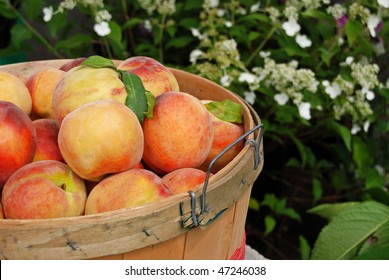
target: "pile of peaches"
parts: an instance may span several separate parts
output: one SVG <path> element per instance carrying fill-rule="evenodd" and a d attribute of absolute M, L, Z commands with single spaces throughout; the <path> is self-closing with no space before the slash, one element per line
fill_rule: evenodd
<path fill-rule="evenodd" d="M 141 123 L 133 111 L 126 104 L 127 92 L 126 87 L 116 70 L 108 67 L 97 68 L 82 64 L 85 58 L 74 59 L 58 68 L 48 67 L 35 72 L 24 80 L 11 72 L 0 71 L 0 180 L 2 219 L 38 219 L 79 216 L 111 211 L 122 208 L 136 207 L 202 186 L 210 163 L 215 156 L 243 134 L 243 124 L 222 120 L 209 111 L 205 105 L 210 100 L 201 100 L 188 93 L 181 91 L 178 82 L 170 70 L 159 62 L 149 57 L 135 56 L 120 62 L 116 68 L 136 75 L 140 78 L 145 89 L 155 98 L 151 117 L 146 117 Z M 217 161 L 212 172 L 219 170 L 234 158 L 244 146 L 240 143 L 232 148 Z"/>

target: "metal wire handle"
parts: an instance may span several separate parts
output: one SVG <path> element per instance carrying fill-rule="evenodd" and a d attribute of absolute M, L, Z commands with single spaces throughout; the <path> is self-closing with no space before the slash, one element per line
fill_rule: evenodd
<path fill-rule="evenodd" d="M 212 168 L 215 162 L 233 147 L 243 140 L 248 136 L 258 130 L 259 130 L 258 142 L 254 138 L 245 140 L 245 145 L 249 144 L 254 147 L 254 170 L 257 169 L 261 162 L 260 152 L 260 148 L 263 136 L 264 126 L 263 124 L 259 124 L 253 128 L 245 133 L 240 137 L 230 144 L 211 161 L 208 168 L 202 191 L 201 198 L 201 210 L 199 215 L 196 214 L 196 199 L 195 192 L 191 190 L 188 192 L 191 198 L 191 215 L 194 227 L 199 226 L 199 221 L 198 217 L 206 212 L 206 193 Z"/>

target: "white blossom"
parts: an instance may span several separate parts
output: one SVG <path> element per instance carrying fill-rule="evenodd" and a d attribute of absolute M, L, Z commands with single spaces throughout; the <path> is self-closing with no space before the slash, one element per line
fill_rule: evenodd
<path fill-rule="evenodd" d="M 260 51 L 259 54 L 260 57 L 265 58 L 270 56 L 271 54 L 272 53 L 268 51 L 264 52 L 266 51 Z"/>
<path fill-rule="evenodd" d="M 354 61 L 354 57 L 350 56 L 348 56 L 345 61 L 344 64 L 347 65 L 351 65 Z"/>
<path fill-rule="evenodd" d="M 200 40 L 203 40 L 204 39 L 204 35 L 200 33 L 200 31 L 196 28 L 191 28 L 191 31 L 192 35 Z"/>
<path fill-rule="evenodd" d="M 231 28 L 232 26 L 232 22 L 230 21 L 226 21 L 225 24 L 226 27 Z"/>
<path fill-rule="evenodd" d="M 368 132 L 370 125 L 370 121 L 368 120 L 366 120 L 363 125 L 363 128 L 365 132 Z"/>
<path fill-rule="evenodd" d="M 252 92 L 244 92 L 244 97 L 247 102 L 252 105 L 254 104 L 256 97 L 255 93 L 251 91 Z"/>
<path fill-rule="evenodd" d="M 369 88 L 367 87 L 363 87 L 362 89 L 362 93 L 365 94 L 366 99 L 370 101 L 372 101 L 375 97 L 375 95 L 373 91 L 369 90 Z"/>
<path fill-rule="evenodd" d="M 326 93 L 331 97 L 329 98 L 334 99 L 341 94 L 341 89 L 338 83 L 336 82 L 334 82 L 330 84 L 328 83 L 329 84 L 323 82 L 323 84 L 325 87 L 325 93 Z"/>
<path fill-rule="evenodd" d="M 240 83 L 241 82 L 247 82 L 249 84 L 253 84 L 256 80 L 256 76 L 250 73 L 249 73 L 243 72 L 245 73 L 241 73 L 238 79 Z"/>
<path fill-rule="evenodd" d="M 373 46 L 373 47 L 376 54 L 378 56 L 385 54 L 386 52 L 385 46 L 383 42 L 379 42 L 377 43 Z"/>
<path fill-rule="evenodd" d="M 209 7 L 215 8 L 219 6 L 219 0 L 207 0 L 207 3 L 211 6 Z"/>
<path fill-rule="evenodd" d="M 385 170 L 383 166 L 378 164 L 377 163 L 374 167 L 378 173 L 382 176 L 386 175 L 385 174 Z"/>
<path fill-rule="evenodd" d="M 300 31 L 301 27 L 298 23 L 295 18 L 291 17 L 289 17 L 288 21 L 284 22 L 282 25 L 283 28 L 288 36 L 292 36 L 291 37 L 295 35 Z"/>
<path fill-rule="evenodd" d="M 357 124 L 353 124 L 352 128 L 351 129 L 351 134 L 354 135 L 358 133 L 361 129 L 362 128 L 358 125 Z"/>
<path fill-rule="evenodd" d="M 312 41 L 305 35 L 302 35 L 298 34 L 295 39 L 298 45 L 302 48 L 306 48 L 311 46 L 312 45 Z"/>
<path fill-rule="evenodd" d="M 369 30 L 372 37 L 376 37 L 376 32 L 375 30 L 379 23 L 380 23 L 381 19 L 376 15 L 373 14 L 369 16 L 367 24 Z"/>
<path fill-rule="evenodd" d="M 301 102 L 298 106 L 299 113 L 301 117 L 308 120 L 311 119 L 311 115 L 310 111 L 311 105 L 309 102 Z"/>
<path fill-rule="evenodd" d="M 389 0 L 377 0 L 378 4 L 383 7 L 385 8 L 389 8 Z"/>
<path fill-rule="evenodd" d="M 97 23 L 94 26 L 94 30 L 98 35 L 102 37 L 110 34 L 111 32 L 111 30 L 108 24 L 109 23 L 105 21 L 101 21 L 103 22 Z"/>
<path fill-rule="evenodd" d="M 150 20 L 148 19 L 147 18 L 144 22 L 144 28 L 149 31 L 152 31 L 152 25 Z"/>
<path fill-rule="evenodd" d="M 43 19 L 45 22 L 49 22 L 52 18 L 53 14 L 53 7 L 51 6 L 47 7 L 44 7 L 43 10 Z"/>
<path fill-rule="evenodd" d="M 226 12 L 225 9 L 217 9 L 217 16 L 220 17 L 224 17 Z"/>
<path fill-rule="evenodd" d="M 204 55 L 204 52 L 200 50 L 196 49 L 194 50 L 190 53 L 190 62 L 194 64 L 196 63 L 197 59 Z"/>
<path fill-rule="evenodd" d="M 260 4 L 259 2 L 255 4 L 250 7 L 250 12 L 253 13 L 258 12 L 260 8 Z"/>
<path fill-rule="evenodd" d="M 278 104 L 282 106 L 286 104 L 288 102 L 289 98 L 289 96 L 287 94 L 283 93 L 279 93 L 274 95 L 274 99 Z"/>
<path fill-rule="evenodd" d="M 231 76 L 226 74 L 227 75 L 223 75 L 220 79 L 220 82 L 222 86 L 227 87 L 231 84 L 232 80 L 232 77 Z"/>

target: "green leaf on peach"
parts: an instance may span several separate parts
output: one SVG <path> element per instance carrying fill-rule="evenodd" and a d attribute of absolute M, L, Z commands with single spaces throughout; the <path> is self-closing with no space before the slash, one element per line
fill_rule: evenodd
<path fill-rule="evenodd" d="M 147 93 L 140 78 L 136 75 L 132 73 L 128 73 L 127 71 L 117 70 L 121 75 L 122 80 L 125 86 L 127 93 L 127 97 L 125 101 L 125 105 L 131 109 L 135 114 L 142 125 L 144 118 L 145 114 L 150 117 L 150 110 L 152 115 L 153 106 L 154 102 L 153 104 L 152 98 Z"/>
<path fill-rule="evenodd" d="M 205 104 L 205 106 L 209 112 L 210 112 L 220 119 L 224 121 L 235 123 L 241 123 L 243 122 L 242 115 L 242 110 L 243 108 L 241 104 L 232 101 L 228 99 L 219 102 L 215 101 Z"/>
<path fill-rule="evenodd" d="M 116 70 L 116 68 L 112 60 L 96 55 L 94 55 L 89 57 L 81 64 L 83 65 L 92 66 L 90 67 L 99 68 L 111 68 Z"/>

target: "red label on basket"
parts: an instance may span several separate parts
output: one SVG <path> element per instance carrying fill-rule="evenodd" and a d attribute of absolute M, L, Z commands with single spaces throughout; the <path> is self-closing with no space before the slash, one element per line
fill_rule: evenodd
<path fill-rule="evenodd" d="M 244 234 L 243 237 L 243 239 L 240 247 L 236 249 L 232 255 L 231 255 L 229 259 L 232 260 L 244 260 L 245 258 L 246 240 L 246 234 Z"/>

